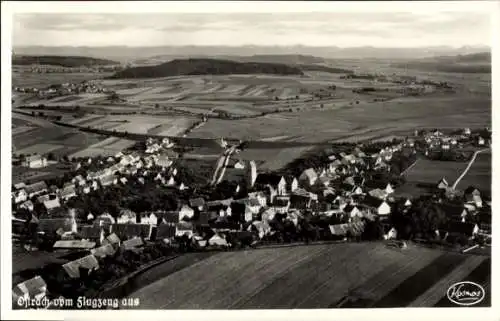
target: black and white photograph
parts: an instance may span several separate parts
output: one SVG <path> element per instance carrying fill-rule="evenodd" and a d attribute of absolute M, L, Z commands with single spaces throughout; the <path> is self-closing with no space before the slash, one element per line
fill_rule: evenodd
<path fill-rule="evenodd" d="M 1 300 L 13 313 L 46 310 L 67 316 L 77 310 L 299 310 L 346 311 L 365 308 L 366 318 L 383 308 L 444 308 L 493 309 L 492 284 L 493 135 L 492 58 L 499 1 L 394 2 L 381 10 L 378 2 L 209 2 L 111 2 L 80 4 L 67 1 L 32 4 L 33 12 L 15 0 L 1 9 L 10 9 L 10 30 L 2 33 L 2 65 L 2 283 L 8 296 Z"/>

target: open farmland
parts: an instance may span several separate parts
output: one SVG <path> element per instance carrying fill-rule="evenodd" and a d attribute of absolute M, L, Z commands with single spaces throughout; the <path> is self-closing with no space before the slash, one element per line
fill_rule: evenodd
<path fill-rule="evenodd" d="M 463 190 L 470 186 L 474 186 L 478 188 L 487 195 L 491 195 L 492 173 L 492 159 L 491 150 L 487 150 L 478 154 L 474 162 L 464 177 L 462 178 L 457 186 L 458 189 Z"/>
<path fill-rule="evenodd" d="M 441 178 L 445 178 L 451 186 L 467 166 L 467 162 L 440 161 L 424 160 L 419 160 L 406 174 L 406 181 L 425 184 L 437 184 Z"/>
<path fill-rule="evenodd" d="M 17 87 L 27 87 L 44 88 L 49 86 L 53 84 L 72 83 L 79 83 L 85 81 L 98 79 L 106 77 L 112 74 L 108 73 L 45 73 L 41 74 L 28 72 L 12 72 L 12 86 Z"/>
<path fill-rule="evenodd" d="M 380 243 L 353 243 L 273 248 L 216 254 L 180 270 L 176 271 L 129 295 L 141 299 L 141 309 L 216 309 L 295 308 L 332 308 L 342 306 L 341 302 L 349 295 L 351 299 L 363 300 L 365 307 L 393 306 L 435 306 L 443 296 L 442 288 L 459 281 L 468 273 L 470 273 L 488 257 L 472 256 L 455 253 L 445 253 L 435 250 L 411 246 L 405 251 L 389 248 Z M 422 301 L 423 294 L 429 294 L 429 299 Z M 164 266 L 166 270 L 170 264 L 176 264 L 174 260 Z M 422 281 L 423 273 L 431 276 Z M 405 290 L 405 296 L 396 295 Z M 411 291 L 406 291 L 409 286 L 413 286 Z M 205 290 L 210 285 L 210 292 Z"/>

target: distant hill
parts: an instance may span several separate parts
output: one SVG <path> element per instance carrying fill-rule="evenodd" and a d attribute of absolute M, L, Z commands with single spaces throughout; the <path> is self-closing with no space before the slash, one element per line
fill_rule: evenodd
<path fill-rule="evenodd" d="M 278 55 L 256 55 L 239 57 L 233 60 L 249 62 L 275 63 L 292 64 L 310 64 L 325 63 L 325 59 L 319 57 L 308 55 L 293 54 L 287 55 L 282 55 L 276 54 Z"/>
<path fill-rule="evenodd" d="M 111 76 L 112 79 L 137 78 L 154 78 L 175 76 L 184 75 L 216 75 L 239 74 L 267 74 L 290 75 L 303 75 L 303 73 L 299 68 L 286 65 L 287 64 L 267 63 L 244 63 L 227 60 L 213 59 L 177 59 L 155 66 L 143 66 L 128 68 L 118 72 Z"/>
<path fill-rule="evenodd" d="M 114 46 L 100 47 L 57 47 L 35 46 L 14 46 L 14 53 L 21 55 L 54 55 L 77 56 L 88 56 L 99 57 L 126 62 L 132 60 L 157 56 L 170 57 L 162 60 L 181 59 L 193 57 L 206 57 L 239 56 L 243 57 L 276 55 L 289 56 L 297 55 L 330 58 L 359 59 L 374 58 L 385 59 L 389 58 L 416 59 L 426 57 L 449 55 L 461 55 L 489 51 L 489 47 L 472 47 L 468 46 L 457 48 L 444 46 L 432 47 L 401 48 L 353 47 L 342 48 L 334 46 L 312 47 L 299 45 L 293 46 L 263 46 L 250 45 L 246 46 L 167 46 L 145 47 Z M 311 62 L 302 61 L 294 63 L 303 63 L 307 64 Z"/>
<path fill-rule="evenodd" d="M 66 67 L 98 66 L 111 65 L 117 65 L 120 63 L 115 61 L 105 59 L 101 59 L 89 57 L 77 56 L 27 56 L 17 55 L 12 57 L 12 65 L 48 65 Z"/>
<path fill-rule="evenodd" d="M 354 72 L 351 70 L 339 68 L 330 67 L 322 65 L 318 65 L 311 64 L 307 65 L 297 65 L 297 67 L 301 69 L 303 71 L 317 71 L 331 73 L 332 73 L 350 74 Z"/>
<path fill-rule="evenodd" d="M 480 52 L 482 53 L 477 53 L 465 55 L 449 56 L 441 56 L 416 60 L 413 60 L 401 63 L 393 64 L 392 67 L 414 69 L 429 71 L 436 71 L 456 73 L 491 73 L 491 52 Z"/>

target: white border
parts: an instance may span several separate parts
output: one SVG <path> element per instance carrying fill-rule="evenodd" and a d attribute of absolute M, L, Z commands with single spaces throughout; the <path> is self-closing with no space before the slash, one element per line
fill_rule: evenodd
<path fill-rule="evenodd" d="M 10 108 L 11 86 L 11 33 L 13 13 L 33 13 L 76 12 L 80 13 L 171 12 L 309 12 L 314 11 L 381 12 L 410 11 L 414 12 L 445 11 L 470 11 L 483 10 L 486 5 L 492 15 L 492 80 L 493 150 L 500 148 L 495 124 L 500 116 L 496 110 L 500 107 L 500 88 L 499 84 L 500 66 L 499 48 L 500 30 L 500 1 L 473 1 L 405 2 L 270 2 L 194 2 L 190 1 L 176 2 L 120 2 L 118 6 L 116 2 L 12 2 L 1 3 L 2 49 L 1 65 L 2 71 L 1 145 L 2 149 L 1 160 L 1 224 L 2 228 L 1 239 L 1 293 L 2 319 L 40 320 L 45 319 L 58 320 L 62 319 L 93 320 L 108 318 L 152 320 L 167 318 L 171 320 L 217 320 L 237 318 L 241 320 L 274 320 L 278 319 L 295 320 L 313 319 L 358 320 L 362 319 L 379 320 L 421 320 L 426 319 L 455 320 L 499 320 L 500 312 L 499 308 L 500 298 L 498 294 L 498 275 L 492 272 L 492 309 L 473 308 L 441 309 L 429 308 L 411 309 L 405 308 L 368 310 L 347 310 L 343 309 L 329 310 L 274 310 L 238 311 L 107 311 L 11 311 L 11 272 L 12 268 L 10 206 L 11 166 L 11 115 Z M 498 192 L 497 167 L 493 165 L 492 175 L 493 187 L 492 192 L 494 209 L 498 208 Z M 492 271 L 500 271 L 497 250 L 492 261 Z M 495 231 L 499 228 L 500 218 L 493 216 L 493 227 Z M 493 250 L 500 245 L 498 238 L 493 239 Z M 496 151 L 492 163 L 496 163 Z"/>

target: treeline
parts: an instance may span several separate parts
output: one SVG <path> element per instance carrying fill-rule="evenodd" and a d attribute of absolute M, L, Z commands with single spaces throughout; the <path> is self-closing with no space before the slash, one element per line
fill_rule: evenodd
<path fill-rule="evenodd" d="M 78 56 L 13 56 L 12 63 L 14 65 L 48 65 L 66 67 L 76 67 L 93 66 L 114 65 L 118 65 L 118 62 L 105 59 L 101 59 L 88 57 Z"/>
<path fill-rule="evenodd" d="M 154 66 L 144 66 L 128 68 L 118 72 L 111 76 L 110 79 L 137 78 L 150 78 L 165 77 L 185 75 L 209 75 L 248 74 L 267 74 L 290 75 L 303 75 L 301 69 L 283 64 L 269 63 L 242 63 L 228 60 L 206 59 L 177 59 L 166 63 Z"/>

